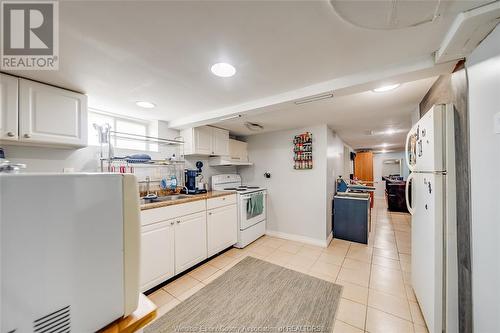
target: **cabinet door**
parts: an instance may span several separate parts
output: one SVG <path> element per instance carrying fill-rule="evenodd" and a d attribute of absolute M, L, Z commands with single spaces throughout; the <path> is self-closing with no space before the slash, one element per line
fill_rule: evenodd
<path fill-rule="evenodd" d="M 247 144 L 248 143 L 232 139 L 229 139 L 229 155 L 231 160 L 246 162 L 248 161 Z"/>
<path fill-rule="evenodd" d="M 207 258 L 207 245 L 206 222 L 206 212 L 199 212 L 201 213 L 192 214 L 176 219 L 175 230 L 175 274 L 178 274 L 199 262 Z"/>
<path fill-rule="evenodd" d="M 0 74 L 0 140 L 5 140 L 18 141 L 18 79 L 12 76 Z"/>
<path fill-rule="evenodd" d="M 228 247 L 234 245 L 237 241 L 237 209 L 235 204 L 209 210 L 207 216 L 207 228 L 208 250 L 208 256 L 215 254 Z"/>
<path fill-rule="evenodd" d="M 357 152 L 354 163 L 354 176 L 358 178 L 359 180 L 369 182 L 373 182 L 373 152 Z M 367 185 L 372 185 L 371 183 Z"/>
<path fill-rule="evenodd" d="M 444 212 L 444 192 L 445 176 L 431 173 L 415 173 L 412 189 L 415 196 L 412 196 L 414 211 L 412 215 L 411 242 L 412 251 L 411 262 L 411 270 L 412 286 L 419 302 L 422 313 L 430 332 L 442 332 L 443 270 L 443 248 L 445 244 L 443 232 Z"/>
<path fill-rule="evenodd" d="M 144 291 L 153 287 L 166 280 L 174 275 L 174 220 L 157 223 L 143 227 L 141 228 L 141 245 L 140 278 L 141 290 Z"/>
<path fill-rule="evenodd" d="M 58 145 L 83 146 L 87 146 L 87 98 L 85 95 L 23 79 L 20 79 L 19 117 L 20 125 L 20 140 L 26 142 L 53 144 Z"/>
<path fill-rule="evenodd" d="M 194 133 L 193 132 L 194 138 L 194 153 L 204 155 L 213 155 L 212 128 L 207 126 L 198 127 L 193 129 Z"/>
<path fill-rule="evenodd" d="M 216 128 L 212 128 L 213 134 L 212 138 L 213 140 L 213 150 L 212 155 L 223 156 L 225 156 L 229 155 L 229 131 L 222 129 Z"/>

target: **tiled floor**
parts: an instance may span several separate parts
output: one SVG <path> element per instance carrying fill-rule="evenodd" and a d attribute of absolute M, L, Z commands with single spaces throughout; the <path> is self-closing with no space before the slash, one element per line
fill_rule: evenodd
<path fill-rule="evenodd" d="M 427 332 L 421 313 L 410 284 L 410 261 L 411 255 L 410 218 L 408 214 L 390 213 L 386 210 L 384 201 L 378 199 L 372 212 L 372 230 L 368 246 L 336 239 L 326 248 L 265 236 L 242 250 L 233 248 L 167 285 L 149 296 L 159 307 L 159 317 L 209 283 L 246 256 L 251 256 L 293 269 L 344 286 L 342 297 L 336 317 L 334 333 L 360 332 L 381 333 Z"/>

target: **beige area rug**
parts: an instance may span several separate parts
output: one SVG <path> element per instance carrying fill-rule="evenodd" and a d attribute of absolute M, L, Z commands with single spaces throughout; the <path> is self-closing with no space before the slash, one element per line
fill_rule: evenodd
<path fill-rule="evenodd" d="M 161 332 L 332 332 L 336 312 L 343 287 L 299 272 L 298 272 L 251 257 L 247 257 L 192 296 L 178 305 L 144 329 L 144 333 Z"/>

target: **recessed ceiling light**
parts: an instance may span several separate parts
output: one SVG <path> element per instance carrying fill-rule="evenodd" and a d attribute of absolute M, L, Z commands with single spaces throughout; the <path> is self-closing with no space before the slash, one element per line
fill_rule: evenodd
<path fill-rule="evenodd" d="M 390 135 L 394 134 L 396 131 L 393 129 L 389 129 L 385 131 L 385 134 Z"/>
<path fill-rule="evenodd" d="M 154 108 L 156 105 L 153 103 L 145 101 L 139 101 L 135 102 L 136 105 L 143 108 Z"/>
<path fill-rule="evenodd" d="M 379 152 L 383 153 L 387 153 L 387 150 L 383 149 Z"/>
<path fill-rule="evenodd" d="M 382 147 L 386 147 L 389 145 L 386 143 L 382 143 L 381 147 L 382 145 Z"/>
<path fill-rule="evenodd" d="M 226 63 L 217 63 L 213 65 L 212 64 L 211 71 L 212 73 L 217 76 L 222 77 L 231 77 L 235 75 L 236 71 L 235 67 L 230 64 Z"/>
<path fill-rule="evenodd" d="M 373 89 L 374 92 L 386 92 L 395 89 L 401 85 L 398 83 L 399 84 L 395 84 L 383 86 Z"/>

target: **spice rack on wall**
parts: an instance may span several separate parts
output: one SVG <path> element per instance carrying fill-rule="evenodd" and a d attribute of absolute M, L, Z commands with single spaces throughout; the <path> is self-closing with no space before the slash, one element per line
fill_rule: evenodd
<path fill-rule="evenodd" d="M 294 169 L 299 170 L 309 170 L 313 168 L 313 158 L 312 133 L 306 132 L 295 136 L 293 140 L 294 164 Z"/>

